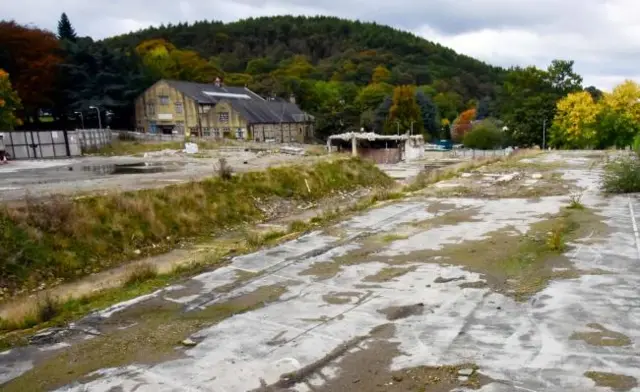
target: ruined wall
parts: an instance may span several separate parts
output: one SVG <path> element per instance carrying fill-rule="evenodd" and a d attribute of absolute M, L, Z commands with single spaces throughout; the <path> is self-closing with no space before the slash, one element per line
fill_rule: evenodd
<path fill-rule="evenodd" d="M 378 148 L 364 147 L 358 146 L 357 149 L 358 155 L 363 158 L 372 160 L 376 163 L 380 163 L 384 164 L 391 163 L 397 163 L 401 161 L 401 152 L 400 148 Z"/>

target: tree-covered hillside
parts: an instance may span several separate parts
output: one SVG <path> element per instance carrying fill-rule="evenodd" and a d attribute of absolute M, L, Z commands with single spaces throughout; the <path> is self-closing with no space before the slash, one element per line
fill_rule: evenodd
<path fill-rule="evenodd" d="M 330 81 L 352 82 L 361 86 L 369 83 L 375 68 L 380 65 L 391 71 L 387 82 L 393 85 L 408 84 L 429 85 L 438 93 L 456 92 L 463 103 L 493 94 L 496 84 L 500 83 L 504 71 L 414 35 L 382 25 L 322 16 L 312 17 L 277 16 L 248 19 L 226 24 L 219 22 L 200 22 L 151 28 L 108 39 L 105 43 L 114 48 L 133 49 L 142 42 L 154 39 L 164 39 L 180 49 L 196 51 L 204 58 L 212 61 L 227 74 L 227 84 L 242 81 L 261 92 L 270 91 L 282 95 L 292 83 L 286 80 L 286 76 Z M 297 67 L 299 72 L 277 72 L 287 68 L 296 55 L 303 56 L 312 67 Z M 274 71 L 277 81 L 273 81 Z"/>

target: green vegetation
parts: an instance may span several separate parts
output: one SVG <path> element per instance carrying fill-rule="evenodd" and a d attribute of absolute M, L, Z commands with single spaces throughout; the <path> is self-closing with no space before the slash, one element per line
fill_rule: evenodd
<path fill-rule="evenodd" d="M 582 77 L 575 72 L 573 60 L 553 60 L 545 70 L 532 66 L 506 69 L 494 67 L 409 33 L 376 24 L 322 16 L 310 17 L 278 16 L 247 19 L 231 23 L 210 21 L 154 27 L 96 42 L 88 37 L 77 37 L 69 17 L 62 15 L 57 36 L 47 31 L 10 22 L 0 22 L 0 48 L 9 55 L 0 57 L 0 68 L 6 70 L 22 104 L 20 118 L 36 128 L 40 120 L 35 114 L 44 109 L 52 113 L 53 127 L 68 128 L 81 125 L 75 111 L 85 110 L 82 117 L 89 128 L 98 124 L 96 112 L 86 110 L 86 101 L 103 108 L 103 125 L 131 130 L 135 97 L 161 78 L 211 83 L 219 77 L 226 85 L 247 86 L 263 96 L 295 97 L 301 108 L 315 116 L 317 137 L 322 138 L 334 133 L 363 128 L 380 132 L 422 132 L 430 139 L 449 138 L 462 142 L 475 120 L 498 119 L 507 126 L 506 137 L 510 144 L 524 147 L 542 144 L 542 129 L 545 123 L 549 126 L 550 145 L 565 148 L 629 146 L 640 130 L 635 103 L 640 96 L 640 87 L 632 81 L 624 82 L 610 93 L 604 93 L 592 86 L 583 88 Z M 484 131 L 468 142 L 485 146 L 495 144 L 495 132 Z"/>
<path fill-rule="evenodd" d="M 501 147 L 505 139 L 503 133 L 499 128 L 495 121 L 488 119 L 480 122 L 474 125 L 469 132 L 464 135 L 463 142 L 464 146 L 468 148 L 486 150 L 495 149 Z"/>
<path fill-rule="evenodd" d="M 588 371 L 584 373 L 585 377 L 592 379 L 597 387 L 611 388 L 612 391 L 621 392 L 629 391 L 638 386 L 638 382 L 634 377 L 612 373 L 592 371 Z"/>
<path fill-rule="evenodd" d="M 253 291 L 210 306 L 201 310 L 185 313 L 179 305 L 166 301 L 158 305 L 145 308 L 139 308 L 129 314 L 125 311 L 128 321 L 134 325 L 124 330 L 115 328 L 95 338 L 80 342 L 45 359 L 35 368 L 3 385 L 3 391 L 48 391 L 58 388 L 101 368 L 116 367 L 132 363 L 154 363 L 176 357 L 179 353 L 175 348 L 181 341 L 196 332 L 235 315 L 257 309 L 277 300 L 288 290 L 286 286 L 275 285 L 260 287 Z"/>
<path fill-rule="evenodd" d="M 640 153 L 618 158 L 609 162 L 605 166 L 602 182 L 602 187 L 605 192 L 614 194 L 617 193 L 629 193 L 640 192 Z"/>
<path fill-rule="evenodd" d="M 263 215 L 259 204 L 277 198 L 304 200 L 317 200 L 339 190 L 348 190 L 363 186 L 390 186 L 394 182 L 370 163 L 356 159 L 321 162 L 313 166 L 283 167 L 238 175 L 226 180 L 218 177 L 164 188 L 88 197 L 74 200 L 58 197 L 42 202 L 27 201 L 25 206 L 3 207 L 0 211 L 0 224 L 3 228 L 3 235 L 0 239 L 0 286 L 10 292 L 26 288 L 33 288 L 44 282 L 72 279 L 116 265 L 143 255 L 165 251 L 187 238 L 206 236 L 261 219 Z"/>

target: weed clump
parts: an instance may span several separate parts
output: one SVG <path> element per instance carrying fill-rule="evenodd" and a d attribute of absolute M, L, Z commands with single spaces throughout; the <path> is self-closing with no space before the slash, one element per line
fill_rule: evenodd
<path fill-rule="evenodd" d="M 133 286 L 155 278 L 159 275 L 155 267 L 150 264 L 145 263 L 135 266 L 124 282 L 125 286 Z"/>
<path fill-rule="evenodd" d="M 582 193 L 574 193 L 570 195 L 570 202 L 568 207 L 566 208 L 571 209 L 583 210 L 585 207 L 582 203 L 581 201 L 582 197 Z"/>
<path fill-rule="evenodd" d="M 635 154 L 630 156 L 617 159 L 610 162 L 605 165 L 602 183 L 602 188 L 605 192 L 614 194 L 640 192 L 640 154 Z"/>
<path fill-rule="evenodd" d="M 231 166 L 230 166 L 225 158 L 220 158 L 218 162 L 217 168 L 217 172 L 220 178 L 224 180 L 229 180 L 232 178 L 233 172 Z"/>

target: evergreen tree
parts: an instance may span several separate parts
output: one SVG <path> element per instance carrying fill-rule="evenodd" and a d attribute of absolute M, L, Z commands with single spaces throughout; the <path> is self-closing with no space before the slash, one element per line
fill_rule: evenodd
<path fill-rule="evenodd" d="M 416 92 L 416 101 L 420 108 L 423 126 L 426 133 L 431 139 L 431 140 L 435 140 L 439 138 L 440 128 L 438 120 L 438 109 L 431 99 L 421 91 Z"/>
<path fill-rule="evenodd" d="M 392 97 L 389 94 L 383 101 L 376 109 L 374 113 L 374 119 L 373 121 L 374 131 L 378 133 L 384 133 L 384 129 L 386 124 L 390 109 L 393 103 Z"/>
<path fill-rule="evenodd" d="M 63 12 L 60 19 L 58 23 L 58 37 L 60 40 L 64 40 L 75 41 L 77 39 L 77 35 L 66 14 Z"/>
<path fill-rule="evenodd" d="M 476 120 L 483 120 L 491 116 L 490 109 L 490 99 L 489 97 L 485 97 L 479 101 L 477 108 L 476 116 Z"/>

